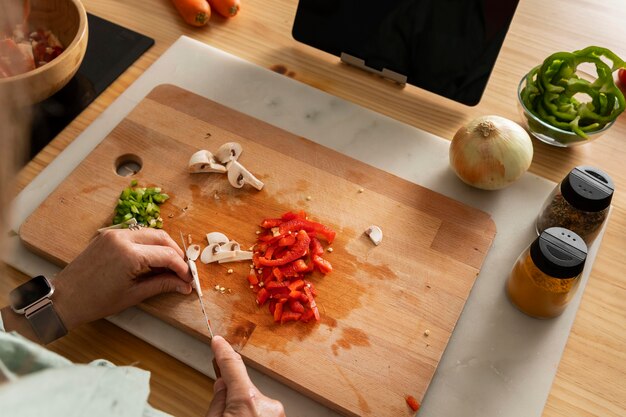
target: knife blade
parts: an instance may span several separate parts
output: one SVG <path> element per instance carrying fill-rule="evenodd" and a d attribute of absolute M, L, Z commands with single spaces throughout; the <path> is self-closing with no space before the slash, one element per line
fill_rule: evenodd
<path fill-rule="evenodd" d="M 214 336 L 210 322 L 207 315 L 203 301 L 201 288 L 197 268 L 195 262 L 188 257 L 187 252 L 187 247 L 181 230 L 180 233 L 181 240 L 185 254 L 185 257 L 193 278 L 193 282 L 192 286 L 196 291 L 198 297 L 202 312 L 204 316 L 206 325 L 210 335 L 211 340 Z"/>

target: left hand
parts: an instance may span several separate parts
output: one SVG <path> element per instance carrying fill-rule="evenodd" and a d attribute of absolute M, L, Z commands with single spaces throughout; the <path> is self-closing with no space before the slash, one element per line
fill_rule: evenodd
<path fill-rule="evenodd" d="M 125 230 L 106 230 L 92 241 L 85 250 L 54 278 L 55 293 L 52 297 L 57 312 L 68 330 L 75 328 L 81 324 L 96 320 L 119 312 L 157 294 L 169 292 L 190 293 L 192 277 L 188 266 L 183 257 L 183 252 L 165 231 L 146 228 L 135 231 Z"/>

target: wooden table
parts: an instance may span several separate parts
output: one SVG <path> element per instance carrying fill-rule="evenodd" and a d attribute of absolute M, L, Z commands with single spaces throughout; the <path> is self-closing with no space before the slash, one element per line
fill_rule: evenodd
<path fill-rule="evenodd" d="M 228 22 L 214 15 L 208 27 L 197 29 L 184 25 L 169 0 L 147 0 L 140 2 L 123 2 L 116 0 L 83 0 L 87 11 L 155 38 L 157 44 L 129 69 L 30 163 L 21 172 L 18 179 L 18 192 L 49 163 L 182 34 L 189 36 L 264 67 L 283 66 L 293 73 L 295 79 L 445 138 L 451 138 L 461 124 L 481 114 L 497 114 L 519 121 L 515 98 L 517 83 L 524 73 L 554 51 L 579 49 L 589 45 L 603 45 L 626 58 L 626 3 L 622 0 L 606 0 L 596 3 L 580 0 L 521 0 L 516 14 L 481 103 L 471 109 L 413 87 L 399 89 L 380 79 L 338 63 L 336 58 L 296 43 L 290 35 L 297 2 L 293 0 L 245 0 L 240 15 Z M 544 416 L 626 416 L 626 321 L 626 257 L 622 254 L 626 244 L 626 171 L 623 167 L 626 156 L 626 116 L 622 116 L 604 137 L 592 144 L 570 149 L 558 149 L 536 142 L 532 172 L 557 182 L 574 166 L 581 164 L 595 165 L 610 173 L 618 189 L 613 200 L 614 210 L 580 306 L 544 412 Z M 102 320 L 81 328 L 52 345 L 52 349 L 74 361 L 85 362 L 97 358 L 106 358 L 118 364 L 135 364 L 152 372 L 151 404 L 178 416 L 203 415 L 211 399 L 212 380 L 111 324 Z M 22 274 L 9 268 L 8 279 L 0 280 L 0 303 L 6 304 L 8 291 L 28 278 Z"/>

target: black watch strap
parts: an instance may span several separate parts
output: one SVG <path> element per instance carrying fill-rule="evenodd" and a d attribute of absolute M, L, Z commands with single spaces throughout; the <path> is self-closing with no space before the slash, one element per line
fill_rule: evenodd
<path fill-rule="evenodd" d="M 28 308 L 25 314 L 39 340 L 43 343 L 47 344 L 67 334 L 67 330 L 53 307 L 53 303 L 49 298 L 45 298 Z"/>

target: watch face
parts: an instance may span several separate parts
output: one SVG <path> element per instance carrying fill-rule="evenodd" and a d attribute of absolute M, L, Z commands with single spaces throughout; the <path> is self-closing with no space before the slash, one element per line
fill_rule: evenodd
<path fill-rule="evenodd" d="M 9 296 L 11 305 L 14 311 L 21 313 L 26 308 L 42 298 L 52 294 L 52 288 L 48 280 L 43 276 L 38 276 L 14 289 Z"/>

